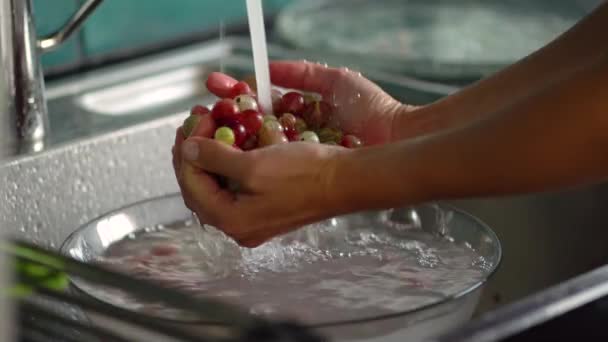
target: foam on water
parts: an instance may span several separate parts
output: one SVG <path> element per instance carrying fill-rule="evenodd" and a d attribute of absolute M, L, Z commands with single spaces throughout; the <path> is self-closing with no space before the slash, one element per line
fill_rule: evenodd
<path fill-rule="evenodd" d="M 331 321 L 366 318 L 414 309 L 443 299 L 458 293 L 481 281 L 492 266 L 469 247 L 455 244 L 449 238 L 436 236 L 417 230 L 393 235 L 390 230 L 344 229 L 339 222 L 333 226 L 312 225 L 286 236 L 271 241 L 255 249 L 241 248 L 221 233 L 210 227 L 202 228 L 196 224 L 184 224 L 162 229 L 153 229 L 114 244 L 99 261 L 121 271 L 189 292 L 196 296 L 212 296 L 246 308 L 253 313 L 269 316 L 292 317 L 311 324 Z M 182 313 L 157 303 L 144 302 L 127 294 L 90 287 L 85 290 L 103 300 L 129 309 L 172 319 L 189 318 Z M 149 252 L 157 246 L 174 246 L 176 253 L 168 256 L 154 256 Z"/>

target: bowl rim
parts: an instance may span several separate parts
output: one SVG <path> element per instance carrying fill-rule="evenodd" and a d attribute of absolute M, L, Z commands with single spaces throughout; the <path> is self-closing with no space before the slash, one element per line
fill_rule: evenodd
<path fill-rule="evenodd" d="M 311 329 L 336 327 L 387 320 L 415 314 L 432 309 L 463 298 L 481 288 L 493 277 L 501 265 L 503 256 L 502 245 L 497 235 L 487 224 L 477 217 L 450 204 L 435 202 L 428 202 L 411 206 L 414 207 L 436 206 L 462 215 L 478 224 L 492 240 L 496 246 L 495 255 L 496 261 L 488 271 L 483 279 L 460 291 L 436 301 L 410 310 L 353 319 L 348 319 L 319 323 L 312 323 L 299 322 L 303 327 Z M 70 289 L 101 304 L 121 309 L 126 312 L 153 320 L 181 325 L 195 325 L 230 326 L 229 322 L 212 322 L 198 319 L 194 320 L 175 319 L 129 310 L 100 299 L 84 290 L 74 281 L 73 277 L 69 276 Z M 152 202 L 175 198 L 181 198 L 181 193 L 174 192 L 137 201 L 99 215 L 83 224 L 67 236 L 59 248 L 60 253 L 73 258 L 67 251 L 67 247 L 78 234 L 95 223 L 107 217 L 121 212 L 127 209 Z M 385 208 L 377 211 L 389 210 L 398 208 Z M 356 211 L 349 214 L 356 214 Z"/>

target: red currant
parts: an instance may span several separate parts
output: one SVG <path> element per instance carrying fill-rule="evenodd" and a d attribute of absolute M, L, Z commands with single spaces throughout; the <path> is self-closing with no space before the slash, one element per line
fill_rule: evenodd
<path fill-rule="evenodd" d="M 301 93 L 295 92 L 288 92 L 282 96 L 281 111 L 283 113 L 291 113 L 295 115 L 301 115 L 305 107 L 305 103 L 304 98 Z"/>
<path fill-rule="evenodd" d="M 239 112 L 237 104 L 231 99 L 222 99 L 217 102 L 214 106 L 211 112 L 212 117 L 219 126 L 238 123 L 238 112 Z"/>
<path fill-rule="evenodd" d="M 262 126 L 263 122 L 263 116 L 260 112 L 253 110 L 247 110 L 242 112 L 240 118 L 240 122 L 244 125 L 248 135 L 252 135 L 257 133 Z"/>
<path fill-rule="evenodd" d="M 252 92 L 250 86 L 245 82 L 244 81 L 240 81 L 233 86 L 230 93 L 230 98 L 233 99 L 238 96 L 241 95 L 251 94 Z"/>
<path fill-rule="evenodd" d="M 234 134 L 235 140 L 234 144 L 237 146 L 241 146 L 246 140 L 248 135 L 246 129 L 244 125 L 239 123 L 237 123 L 229 126 L 232 130 Z"/>
<path fill-rule="evenodd" d="M 241 147 L 243 150 L 247 151 L 252 150 L 256 148 L 258 144 L 258 139 L 257 135 L 250 135 L 246 140 Z"/>
<path fill-rule="evenodd" d="M 360 139 L 353 135 L 344 135 L 343 139 L 342 137 L 341 145 L 348 148 L 357 148 L 362 146 L 363 145 Z"/>
<path fill-rule="evenodd" d="M 192 108 L 190 112 L 191 115 L 205 115 L 210 113 L 210 110 L 206 107 L 201 105 L 197 105 L 193 107 Z"/>
<path fill-rule="evenodd" d="M 278 120 L 285 129 L 295 129 L 297 119 L 296 118 L 293 114 L 289 113 L 285 113 Z"/>
<path fill-rule="evenodd" d="M 299 139 L 299 135 L 298 131 L 294 128 L 285 127 L 284 132 L 289 141 L 298 141 Z"/>

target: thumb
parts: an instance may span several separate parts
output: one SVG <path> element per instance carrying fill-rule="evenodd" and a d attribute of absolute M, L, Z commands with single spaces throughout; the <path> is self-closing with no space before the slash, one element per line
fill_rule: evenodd
<path fill-rule="evenodd" d="M 249 155 L 226 144 L 212 139 L 197 137 L 193 137 L 186 140 L 182 145 L 182 152 L 184 160 L 199 168 L 208 172 L 224 176 L 237 181 L 242 181 L 245 176 L 249 173 Z"/>
<path fill-rule="evenodd" d="M 212 176 L 190 164 L 185 163 L 180 170 L 180 177 L 178 177 L 178 182 L 186 203 L 191 210 L 195 210 L 199 216 L 203 219 L 213 223 L 220 222 L 223 217 L 232 212 L 232 208 L 234 198 L 230 193 L 222 189 Z"/>
<path fill-rule="evenodd" d="M 331 92 L 335 83 L 344 76 L 339 69 L 331 68 L 319 64 L 308 62 L 284 61 L 275 61 L 270 64 L 270 74 L 272 83 L 279 86 L 287 88 L 298 89 L 306 91 L 316 92 L 325 95 Z"/>
<path fill-rule="evenodd" d="M 198 123 L 192 131 L 190 136 L 195 136 L 211 138 L 216 130 L 216 126 L 215 122 L 210 114 L 206 114 L 201 117 Z"/>

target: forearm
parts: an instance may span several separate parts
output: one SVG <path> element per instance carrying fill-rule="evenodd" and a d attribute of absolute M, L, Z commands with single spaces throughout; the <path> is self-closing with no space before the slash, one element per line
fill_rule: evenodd
<path fill-rule="evenodd" d="M 342 201 L 355 210 L 396 206 L 431 200 L 485 196 L 494 196 L 546 191 L 600 181 L 608 176 L 608 58 L 603 58 L 589 67 L 535 95 L 488 116 L 473 124 L 457 129 L 391 144 L 368 148 L 348 153 L 339 164 L 336 174 L 342 175 Z"/>
<path fill-rule="evenodd" d="M 602 40 L 603 32 L 608 32 L 608 3 L 601 6 L 551 43 L 527 57 L 499 72 L 429 106 L 434 108 L 427 110 L 405 111 L 396 118 L 393 130 L 393 141 L 410 137 L 414 132 L 416 135 L 429 133 L 448 128 L 458 127 L 486 114 L 520 101 L 530 94 L 540 91 L 557 80 L 570 74 L 578 68 L 608 51 L 608 44 Z"/>

